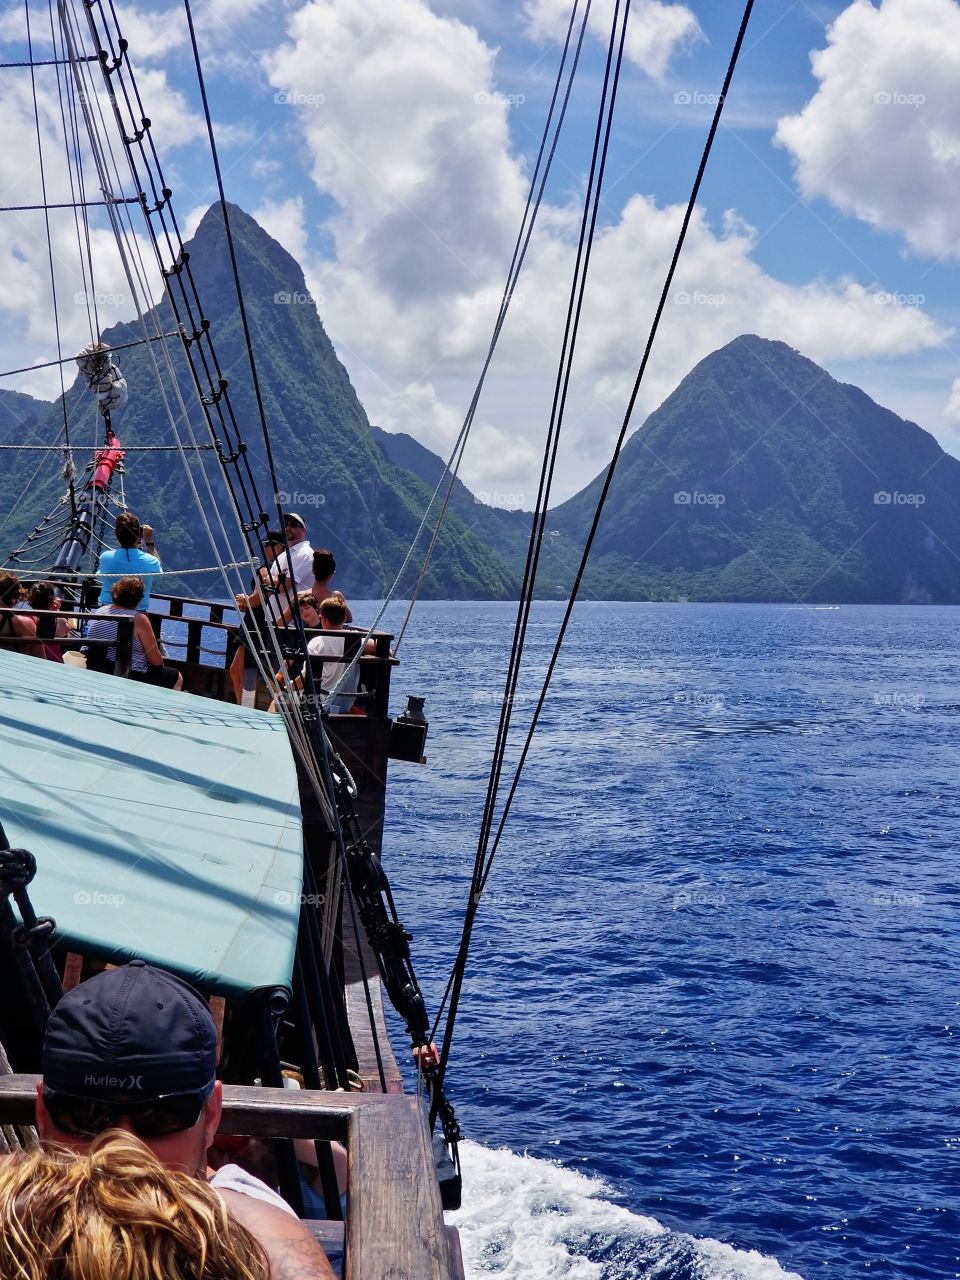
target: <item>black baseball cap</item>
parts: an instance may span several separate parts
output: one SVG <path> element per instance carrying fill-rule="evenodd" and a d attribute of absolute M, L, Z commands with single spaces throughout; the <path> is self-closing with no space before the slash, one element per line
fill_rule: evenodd
<path fill-rule="evenodd" d="M 214 1020 L 204 1000 L 183 980 L 137 959 L 123 966 L 103 972 L 65 993 L 49 1016 L 42 1054 L 42 1074 L 46 1089 L 95 1100 L 146 1101 L 166 1094 L 209 1091 L 215 1082 L 217 1038 Z"/>
<path fill-rule="evenodd" d="M 264 540 L 265 544 L 271 544 L 283 546 L 287 545 L 286 533 L 282 530 L 270 530 Z"/>

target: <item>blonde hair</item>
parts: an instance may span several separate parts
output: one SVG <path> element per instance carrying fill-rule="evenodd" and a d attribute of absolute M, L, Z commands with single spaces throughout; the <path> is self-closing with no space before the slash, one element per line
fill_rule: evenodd
<path fill-rule="evenodd" d="M 0 1276 L 5 1280 L 268 1280 L 268 1264 L 260 1244 L 239 1224 L 230 1219 L 218 1193 L 197 1178 L 166 1168 L 136 1137 L 113 1129 L 98 1136 L 83 1156 L 55 1146 L 5 1163 L 0 1168 Z"/>

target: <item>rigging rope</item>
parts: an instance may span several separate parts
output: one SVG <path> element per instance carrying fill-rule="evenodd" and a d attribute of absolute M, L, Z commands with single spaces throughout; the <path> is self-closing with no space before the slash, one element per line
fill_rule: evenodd
<path fill-rule="evenodd" d="M 483 869 L 507 745 L 517 682 L 532 602 L 538 564 L 563 420 L 567 389 L 575 351 L 611 129 L 630 13 L 630 0 L 625 2 L 620 22 L 621 0 L 616 0 L 612 22 L 568 302 L 559 362 L 542 465 L 512 645 L 483 814 L 460 949 L 441 1007 L 449 996 L 450 1006 L 441 1054 L 441 1073 L 445 1073 L 458 1008 L 467 949 L 482 890 Z M 434 1030 L 439 1024 L 439 1011 Z"/>
<path fill-rule="evenodd" d="M 38 363 L 16 369 L 0 372 L 0 378 L 31 372 L 40 369 L 75 363 L 76 355 L 61 357 L 56 360 Z M 167 333 L 162 333 L 122 344 L 111 344 L 111 350 L 116 351 L 127 349 L 143 345 L 150 342 L 160 341 L 170 338 L 180 338 L 179 331 Z"/>
<path fill-rule="evenodd" d="M 564 98 L 535 201 L 534 196 L 566 63 L 580 0 L 574 0 L 562 52 L 523 215 L 514 248 L 491 340 L 466 414 L 451 455 L 437 484 L 430 505 L 435 501 L 445 476 L 449 474 L 445 497 L 405 615 L 393 648 L 395 655 L 403 639 L 431 559 L 453 491 L 481 394 L 519 278 L 538 215 L 561 133 L 580 58 L 592 0 L 586 0 L 574 57 L 568 77 Z"/>
<path fill-rule="evenodd" d="M 489 835 L 502 762 L 492 765 L 483 824 L 488 838 L 478 846 L 470 898 L 467 905 L 460 947 L 440 1008 L 449 1007 L 440 1064 L 441 1082 L 445 1075 L 459 1000 L 468 957 L 474 919 L 481 899 L 529 751 L 570 620 L 612 481 L 626 437 L 639 392 L 696 204 L 755 1 L 747 0 L 684 215 L 633 386 L 596 506 L 592 522 L 533 715 L 500 817 L 493 843 L 489 845 Z"/>
<path fill-rule="evenodd" d="M 30 74 L 41 189 L 47 244 L 48 267 L 51 289 L 58 357 L 62 357 L 62 346 L 58 310 L 57 291 L 47 193 L 46 179 L 35 71 L 32 66 Z M 60 373 L 61 400 L 65 449 L 70 450 L 69 426 L 66 403 L 66 391 L 61 364 Z M 33 46 L 29 4 L 29 0 L 24 0 L 28 53 L 28 58 L 33 59 Z M 72 479 L 69 483 L 69 493 L 72 512 L 76 513 L 76 496 Z"/>

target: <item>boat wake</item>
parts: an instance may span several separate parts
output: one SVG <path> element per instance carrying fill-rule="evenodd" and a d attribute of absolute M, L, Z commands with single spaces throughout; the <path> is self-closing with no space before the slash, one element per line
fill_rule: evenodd
<path fill-rule="evenodd" d="M 660 1280 L 803 1280 L 796 1273 L 783 1270 L 776 1260 L 754 1251 L 743 1251 L 717 1241 L 671 1231 L 652 1218 L 638 1215 L 606 1198 L 611 1189 L 601 1181 L 541 1159 L 467 1142 L 461 1145 L 466 1207 L 448 1218 L 459 1229 L 467 1279 L 493 1274 L 508 1280 L 543 1280 L 547 1277 L 566 1277 L 570 1280 L 639 1280 L 644 1277 Z"/>

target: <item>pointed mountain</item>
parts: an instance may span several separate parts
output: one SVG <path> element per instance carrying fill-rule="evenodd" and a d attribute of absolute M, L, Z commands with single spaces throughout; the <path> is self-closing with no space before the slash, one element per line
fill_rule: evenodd
<path fill-rule="evenodd" d="M 275 466 L 280 506 L 303 515 L 314 546 L 331 548 L 338 562 L 337 583 L 349 597 L 379 597 L 390 585 L 419 526 L 430 492 L 417 475 L 391 464 L 372 437 L 362 405 L 324 329 L 300 268 L 292 257 L 240 208 L 227 206 Z M 249 462 L 268 512 L 274 499 L 220 205 L 207 211 L 186 251 L 244 441 Z M 124 487 L 130 507 L 153 524 L 166 567 L 187 568 L 212 564 L 202 518 L 191 499 L 177 452 L 129 453 Z M 507 596 L 515 590 L 513 575 L 456 516 L 445 526 L 422 589 L 426 597 Z M 117 358 L 130 389 L 129 403 L 115 425 L 124 447 L 173 443 L 171 418 L 158 391 L 152 360 L 161 356 L 157 343 L 119 351 Z M 13 546 L 58 499 L 64 482 L 48 474 L 35 488 L 6 532 Z M 211 497 L 199 486 L 209 516 L 216 512 L 238 544 L 231 495 L 218 477 Z M 182 320 L 189 331 L 199 323 L 200 314 L 174 316 L 166 297 L 155 310 L 164 333 L 175 332 Z M 0 510 L 11 506 L 25 481 L 24 466 L 0 480 Z M 167 344 L 167 352 L 187 404 L 190 379 L 183 352 L 175 341 Z M 138 341 L 140 326 L 120 324 L 102 335 L 114 348 Z M 71 420 L 84 425 L 90 438 L 90 414 L 77 405 L 85 394 L 75 382 L 67 396 Z M 56 435 L 57 409 L 33 433 L 51 443 Z M 213 578 L 190 578 L 191 590 L 222 591 L 222 583 Z M 210 442 L 199 413 L 189 414 L 199 441 Z M 400 590 L 410 590 L 418 570 L 415 556 Z M 176 418 L 176 396 L 167 396 Z"/>
<path fill-rule="evenodd" d="M 785 344 L 745 334 L 701 361 L 626 444 L 598 534 L 586 588 L 609 598 L 960 603 L 960 462 L 944 452 L 929 433 L 876 404 L 861 389 L 841 383 Z M 603 479 L 599 477 L 550 515 L 564 545 L 582 543 Z"/>

